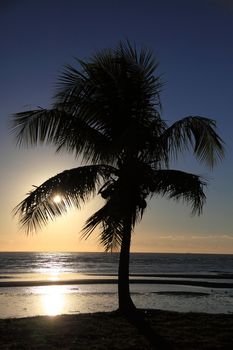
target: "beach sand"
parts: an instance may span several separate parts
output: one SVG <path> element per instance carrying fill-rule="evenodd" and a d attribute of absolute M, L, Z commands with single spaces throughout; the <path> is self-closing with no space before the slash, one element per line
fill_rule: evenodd
<path fill-rule="evenodd" d="M 136 326 L 115 312 L 105 313 L 100 313 L 56 316 L 52 317 L 44 316 L 16 319 L 4 319 L 0 320 L 0 349 L 63 349 L 96 350 L 110 349 L 113 350 L 128 350 L 132 349 L 143 350 L 151 349 L 149 342 L 140 332 Z M 168 344 L 168 349 L 181 350 L 201 350 L 206 349 L 213 350 L 217 349 L 228 350 L 233 349 L 233 315 L 221 314 L 215 314 L 181 313 L 156 310 L 143 310 L 147 324 L 149 330 L 150 327 L 156 339 L 165 339 Z"/>

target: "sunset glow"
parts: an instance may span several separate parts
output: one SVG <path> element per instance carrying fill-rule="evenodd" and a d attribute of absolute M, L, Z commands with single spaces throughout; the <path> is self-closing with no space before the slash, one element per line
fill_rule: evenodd
<path fill-rule="evenodd" d="M 53 201 L 56 203 L 60 203 L 62 199 L 60 195 L 58 194 L 53 197 Z"/>
<path fill-rule="evenodd" d="M 64 305 L 64 296 L 62 292 L 62 288 L 59 286 L 49 286 L 45 288 L 47 289 L 46 290 L 45 294 L 42 294 L 42 304 L 43 310 L 46 314 L 50 316 L 54 316 L 60 314 Z"/>
<path fill-rule="evenodd" d="M 101 195 L 96 195 L 94 200 L 80 207 L 81 210 L 74 210 L 68 196 L 64 196 L 58 182 L 49 194 L 51 209 L 60 209 L 62 215 L 53 220 L 35 234 L 25 235 L 18 218 L 12 214 L 14 208 L 25 198 L 26 194 L 57 174 L 81 166 L 82 157 L 76 157 L 76 153 L 59 151 L 48 142 L 31 148 L 31 142 L 22 144 L 18 148 L 15 136 L 10 131 L 10 122 L 12 114 L 33 109 L 49 107 L 56 90 L 57 79 L 66 64 L 78 67 L 75 57 L 85 61 L 99 50 L 113 47 L 121 40 L 127 38 L 136 45 L 138 49 L 145 46 L 155 55 L 156 61 L 160 62 L 158 70 L 165 84 L 161 90 L 162 116 L 168 125 L 181 118 L 191 115 L 201 115 L 216 121 L 217 129 L 227 148 L 226 159 L 212 171 L 198 164 L 194 158 L 185 153 L 177 160 L 174 154 L 174 168 L 203 176 L 207 179 L 206 202 L 201 216 L 191 217 L 191 210 L 184 205 L 161 197 L 153 197 L 148 203 L 142 222 L 135 227 L 131 248 L 132 252 L 233 253 L 233 231 L 232 224 L 233 192 L 232 185 L 233 163 L 233 141 L 232 134 L 233 120 L 231 116 L 232 67 L 232 1 L 165 1 L 134 2 L 134 12 L 131 2 L 119 1 L 112 7 L 111 2 L 94 3 L 91 11 L 88 2 L 71 1 L 68 7 L 65 1 L 59 1 L 55 8 L 53 2 L 46 1 L 38 6 L 28 0 L 27 5 L 15 1 L 1 9 L 1 32 L 4 33 L 1 43 L 3 73 L 0 78 L 4 88 L 2 94 L 0 129 L 1 176 L 0 231 L 0 251 L 104 251 L 98 243 L 98 228 L 88 240 L 80 240 L 80 233 L 87 219 L 103 206 Z M 49 134 L 49 129 L 43 129 L 46 138 Z M 29 31 L 28 18 L 32 21 Z M 87 17 L 90 24 L 87 31 Z"/>

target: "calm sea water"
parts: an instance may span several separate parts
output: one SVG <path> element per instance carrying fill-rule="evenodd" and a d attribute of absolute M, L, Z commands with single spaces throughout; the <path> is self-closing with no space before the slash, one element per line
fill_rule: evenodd
<path fill-rule="evenodd" d="M 113 274 L 117 273 L 119 255 L 114 253 L 64 253 L 19 252 L 15 253 L 0 253 L 0 276 L 9 275 L 33 273 L 48 273 L 56 271 L 67 273 L 96 274 Z M 137 274 L 164 273 L 187 273 L 214 274 L 233 273 L 233 255 L 205 254 L 188 254 L 144 253 L 131 253 L 130 269 L 131 273 Z"/>
<path fill-rule="evenodd" d="M 117 308 L 117 287 L 116 280 L 119 255 L 106 253 L 0 253 L 0 318 L 13 317 L 22 317 L 46 314 L 51 315 L 66 313 L 109 311 Z M 131 253 L 130 271 L 132 280 L 131 289 L 132 297 L 136 305 L 143 308 L 155 308 L 179 311 L 185 311 L 219 313 L 233 313 L 233 255 L 183 254 L 173 254 Z M 49 281 L 50 285 L 43 285 L 42 281 Z M 57 281 L 62 281 L 62 285 L 55 285 Z M 19 286 L 18 282 L 23 282 L 23 286 Z"/>

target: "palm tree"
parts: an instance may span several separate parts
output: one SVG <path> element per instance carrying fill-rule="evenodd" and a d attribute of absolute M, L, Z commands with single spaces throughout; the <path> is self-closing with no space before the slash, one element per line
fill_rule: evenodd
<path fill-rule="evenodd" d="M 197 159 L 212 168 L 224 155 L 223 142 L 216 132 L 215 121 L 199 116 L 188 116 L 168 126 L 161 116 L 160 92 L 163 85 L 160 76 L 156 75 L 158 64 L 149 50 L 145 49 L 138 50 L 128 42 L 119 44 L 116 48 L 98 52 L 87 62 L 77 60 L 78 69 L 72 66 L 66 66 L 62 75 L 59 79 L 54 102 L 49 110 L 40 108 L 15 114 L 13 118 L 13 129 L 19 145 L 34 146 L 40 142 L 55 145 L 57 151 L 65 150 L 80 158 L 85 165 L 58 174 L 32 190 L 27 196 L 14 210 L 19 215 L 21 224 L 28 232 L 40 228 L 49 221 L 66 212 L 71 207 L 79 207 L 96 194 L 100 194 L 105 201 L 104 205 L 88 219 L 81 234 L 86 238 L 98 227 L 100 240 L 106 251 L 120 248 L 118 279 L 119 310 L 128 313 L 135 310 L 129 291 L 129 261 L 131 234 L 137 222 L 141 219 L 149 199 L 154 195 L 160 195 L 176 200 L 182 200 L 191 206 L 193 213 L 200 214 L 206 198 L 203 190 L 206 183 L 200 176 L 176 170 L 169 170 L 169 162 L 187 150 L 192 150 Z M 62 200 L 54 201 L 55 194 L 60 194 Z"/>

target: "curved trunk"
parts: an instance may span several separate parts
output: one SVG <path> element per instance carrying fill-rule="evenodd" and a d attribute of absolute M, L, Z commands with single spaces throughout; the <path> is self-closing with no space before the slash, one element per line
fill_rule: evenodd
<path fill-rule="evenodd" d="M 119 311 L 127 314 L 132 312 L 136 310 L 136 308 L 130 296 L 129 283 L 129 262 L 130 254 L 131 232 L 131 218 L 129 215 L 124 221 L 123 235 L 122 239 L 120 255 L 118 274 L 118 295 L 119 307 Z"/>

